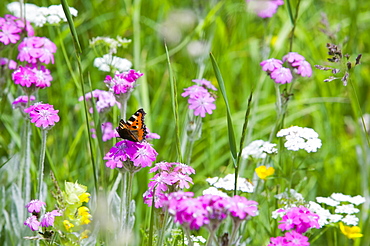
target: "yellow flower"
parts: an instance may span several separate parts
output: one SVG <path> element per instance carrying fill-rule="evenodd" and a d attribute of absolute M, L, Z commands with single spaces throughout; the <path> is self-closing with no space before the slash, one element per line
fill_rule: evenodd
<path fill-rule="evenodd" d="M 78 209 L 78 214 L 80 222 L 82 225 L 84 224 L 88 224 L 92 221 L 90 220 L 92 216 L 89 213 L 89 209 L 87 207 L 83 206 L 79 208 Z"/>
<path fill-rule="evenodd" d="M 88 230 L 83 231 L 80 235 L 80 240 L 87 238 L 88 238 L 88 237 L 91 232 Z"/>
<path fill-rule="evenodd" d="M 80 202 L 89 202 L 89 200 L 90 194 L 86 192 L 84 193 L 79 196 Z"/>
<path fill-rule="evenodd" d="M 353 227 L 348 226 L 345 226 L 341 221 L 339 224 L 341 232 L 348 238 L 351 239 L 358 238 L 363 236 L 364 235 L 360 233 L 361 231 L 360 227 L 356 226 L 351 226 Z"/>
<path fill-rule="evenodd" d="M 69 231 L 73 226 L 74 228 L 74 224 L 70 223 L 68 220 L 64 220 L 63 223 L 67 231 Z"/>
<path fill-rule="evenodd" d="M 272 167 L 268 167 L 268 168 L 265 166 L 260 166 L 256 168 L 255 171 L 259 178 L 264 180 L 269 176 L 273 175 L 275 171 L 276 170 Z"/>

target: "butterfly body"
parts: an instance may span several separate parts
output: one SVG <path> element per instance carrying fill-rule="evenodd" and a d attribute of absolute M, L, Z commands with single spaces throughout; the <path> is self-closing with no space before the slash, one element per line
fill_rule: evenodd
<path fill-rule="evenodd" d="M 144 122 L 144 115 L 146 114 L 142 108 L 134 112 L 136 113 L 132 115 L 127 122 L 122 119 L 120 121 L 117 131 L 119 135 L 122 139 L 124 139 L 135 142 L 141 142 L 146 139 L 145 138 L 147 133 L 146 128 L 146 126 Z"/>

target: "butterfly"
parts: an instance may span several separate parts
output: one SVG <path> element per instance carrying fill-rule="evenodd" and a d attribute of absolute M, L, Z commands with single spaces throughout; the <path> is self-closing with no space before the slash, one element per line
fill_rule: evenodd
<path fill-rule="evenodd" d="M 141 108 L 135 112 L 129 119 L 126 123 L 122 118 L 120 121 L 118 128 L 116 129 L 120 137 L 120 138 L 135 142 L 141 142 L 146 139 L 145 138 L 147 134 L 145 122 L 144 124 L 144 115 L 146 114 L 142 108 Z"/>

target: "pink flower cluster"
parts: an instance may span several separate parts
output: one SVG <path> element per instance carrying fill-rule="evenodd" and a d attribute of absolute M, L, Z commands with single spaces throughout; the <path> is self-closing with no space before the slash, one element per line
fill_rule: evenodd
<path fill-rule="evenodd" d="M 17 68 L 17 64 L 14 60 L 10 60 L 7 58 L 0 58 L 0 66 L 3 67 L 7 66 L 7 68 L 12 70 Z"/>
<path fill-rule="evenodd" d="M 216 109 L 216 105 L 214 103 L 215 99 L 212 95 L 208 90 L 209 89 L 216 91 L 217 89 L 213 86 L 211 82 L 204 79 L 194 79 L 196 80 L 191 80 L 197 84 L 184 89 L 185 92 L 182 93 L 181 96 L 185 97 L 189 96 L 188 102 L 189 104 L 189 109 L 195 110 L 194 111 L 194 115 L 196 116 L 200 115 L 201 117 L 205 117 L 206 113 L 210 114 L 214 113 L 211 111 Z"/>
<path fill-rule="evenodd" d="M 26 96 L 20 96 L 14 100 L 12 104 L 14 109 L 17 108 L 18 108 L 22 109 L 26 107 L 28 101 L 31 100 L 29 101 L 33 101 L 35 100 L 35 96 L 31 95 L 30 97 Z"/>
<path fill-rule="evenodd" d="M 34 87 L 32 88 L 41 88 L 50 87 L 52 79 L 53 79 L 50 73 L 50 71 L 43 66 L 38 67 L 34 65 L 26 65 L 25 67 L 21 66 L 16 70 L 12 73 L 12 78 L 15 84 L 19 84 L 23 87 L 27 87 L 28 88 L 32 86 Z"/>
<path fill-rule="evenodd" d="M 152 146 L 152 145 L 145 141 L 141 143 L 139 142 L 134 142 L 127 140 L 122 140 L 124 141 L 117 142 L 104 157 L 104 160 L 107 160 L 106 166 L 112 169 L 116 168 L 123 168 L 127 171 L 138 171 L 144 167 L 151 166 L 155 159 L 158 154 Z"/>
<path fill-rule="evenodd" d="M 32 64 L 39 62 L 47 64 L 51 63 L 54 64 L 54 57 L 53 53 L 55 53 L 57 49 L 56 45 L 46 37 L 39 37 L 33 36 L 35 37 L 25 37 L 18 47 L 19 53 L 17 58 L 21 61 L 25 61 Z"/>
<path fill-rule="evenodd" d="M 303 56 L 295 52 L 291 52 L 283 57 L 282 61 L 274 58 L 272 58 L 263 61 L 259 64 L 262 66 L 262 70 L 267 72 L 271 79 L 272 79 L 277 83 L 283 84 L 292 82 L 293 78 L 292 72 L 289 68 L 283 67 L 283 62 L 287 62 L 290 68 L 292 68 L 295 73 L 303 77 L 311 77 L 312 71 L 311 65 L 307 62 Z"/>
<path fill-rule="evenodd" d="M 188 175 L 195 174 L 195 170 L 191 167 L 185 164 L 179 163 L 160 162 L 156 164 L 150 171 L 150 173 L 157 172 L 150 182 L 149 181 L 148 189 L 143 196 L 145 205 L 151 206 L 154 198 L 154 205 L 156 208 L 163 207 L 164 203 L 166 199 L 166 193 L 171 192 L 177 191 L 180 189 L 189 188 L 189 183 L 193 184 L 192 180 Z"/>
<path fill-rule="evenodd" d="M 26 31 L 28 36 L 33 36 L 34 34 L 34 30 L 33 28 L 28 21 L 26 21 L 12 15 L 5 15 L 5 17 L 0 17 L 0 40 L 4 45 L 8 45 L 10 43 L 17 43 L 20 39 L 20 35 L 23 31 L 24 30 Z"/>
<path fill-rule="evenodd" d="M 104 122 L 106 123 L 102 123 L 101 127 L 102 133 L 102 140 L 105 142 L 113 138 L 118 138 L 119 136 L 119 135 L 115 129 L 114 130 L 113 126 L 111 122 Z M 95 135 L 96 129 L 92 128 L 91 130 L 92 134 L 92 138 L 96 138 L 96 133 Z"/>
<path fill-rule="evenodd" d="M 265 1 L 257 0 L 246 0 L 247 3 L 249 3 L 251 9 L 255 11 L 259 17 L 264 18 L 269 18 L 273 16 L 276 12 L 279 5 L 283 5 L 285 1 L 281 0 L 263 0 Z"/>
<path fill-rule="evenodd" d="M 288 230 L 293 230 L 286 233 L 284 237 L 271 238 L 270 244 L 267 246 L 284 245 L 288 246 L 293 245 L 309 245 L 308 238 L 303 235 L 308 229 L 313 228 L 320 228 L 318 221 L 320 216 L 312 212 L 307 208 L 303 206 L 298 207 L 293 207 L 285 210 L 283 209 L 278 210 L 278 212 L 284 214 L 281 221 L 279 221 L 279 226 L 277 227 L 283 231 Z"/>
<path fill-rule="evenodd" d="M 39 221 L 40 213 L 42 208 L 46 205 L 44 202 L 37 200 L 31 200 L 26 206 L 27 209 L 29 213 L 32 213 L 32 216 L 31 216 L 25 220 L 24 225 L 28 226 L 32 231 L 36 231 L 39 230 L 39 227 L 46 227 L 53 226 L 54 224 L 55 218 L 56 216 L 60 216 L 62 215 L 58 210 L 54 210 L 50 212 L 45 213 L 40 223 Z"/>
<path fill-rule="evenodd" d="M 180 224 L 184 227 L 193 230 L 197 230 L 204 226 L 211 231 L 216 230 L 223 220 L 230 216 L 234 222 L 238 222 L 249 219 L 249 218 L 257 215 L 257 202 L 239 196 L 229 197 L 224 197 L 208 194 L 193 199 L 194 194 L 190 192 L 176 192 L 170 194 L 167 199 L 163 208 L 168 209 L 169 214 L 174 217 L 174 221 Z"/>
<path fill-rule="evenodd" d="M 25 109 L 24 112 L 28 113 L 31 119 L 32 124 L 33 122 L 37 127 L 41 127 L 44 129 L 48 129 L 55 125 L 56 122 L 59 122 L 60 118 L 58 115 L 59 110 L 55 110 L 52 105 L 39 103 L 35 103 L 35 104 Z"/>
<path fill-rule="evenodd" d="M 132 91 L 132 90 L 136 85 L 136 80 L 142 76 L 143 76 L 143 73 L 136 72 L 136 71 L 132 69 L 127 72 L 123 72 L 123 73 L 116 72 L 116 73 L 112 79 L 112 77 L 108 75 L 104 81 L 108 87 L 115 95 L 119 95 L 128 93 Z"/>
<path fill-rule="evenodd" d="M 120 103 L 116 101 L 116 99 L 113 93 L 109 91 L 105 91 L 97 89 L 93 91 L 85 94 L 85 99 L 88 100 L 92 98 L 92 96 L 95 100 L 95 104 L 96 108 L 99 113 L 103 113 L 115 105 L 117 105 L 120 109 Z M 93 113 L 93 109 L 91 106 L 88 112 Z M 81 102 L 84 98 L 82 95 L 79 99 Z"/>

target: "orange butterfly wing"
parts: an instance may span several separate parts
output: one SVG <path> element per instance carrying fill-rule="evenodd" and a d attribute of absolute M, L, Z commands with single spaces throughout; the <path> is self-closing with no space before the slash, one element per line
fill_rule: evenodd
<path fill-rule="evenodd" d="M 130 117 L 128 121 L 126 123 L 122 118 L 120 121 L 117 131 L 119 135 L 122 139 L 126 139 L 135 142 L 141 142 L 146 139 L 145 138 L 147 133 L 146 128 L 144 121 L 144 115 L 146 114 L 142 108 L 136 111 L 136 113 Z"/>

